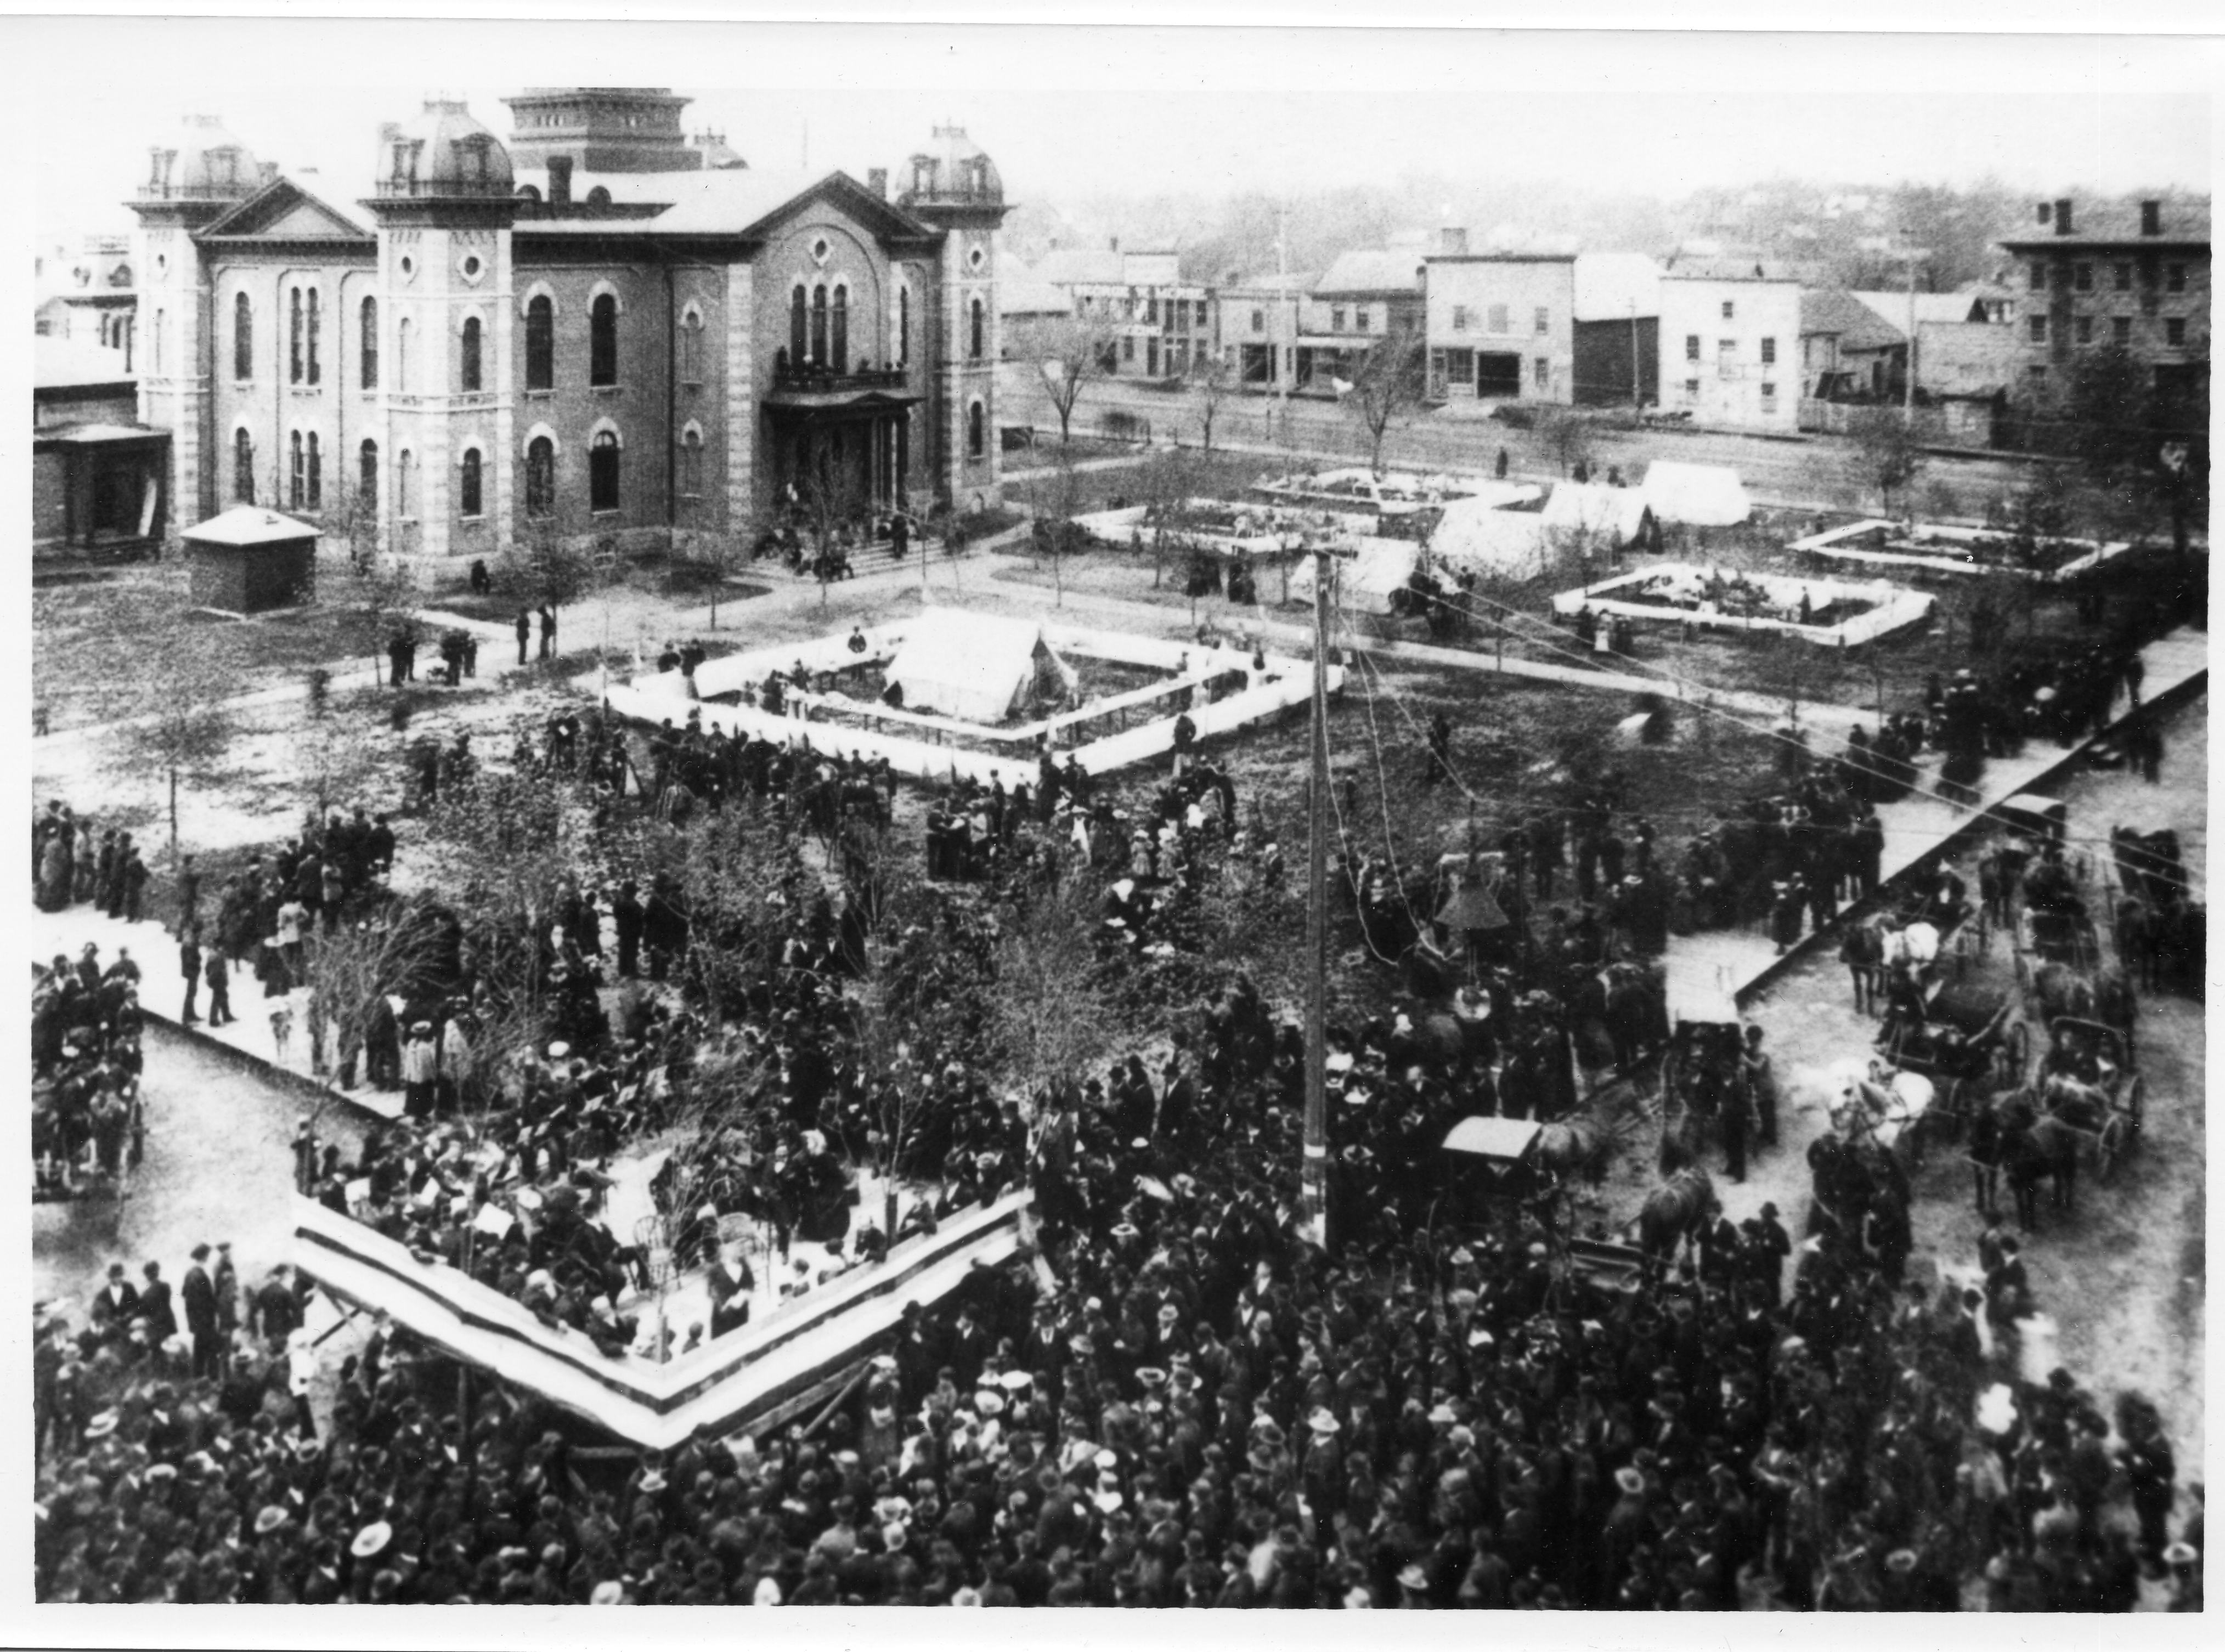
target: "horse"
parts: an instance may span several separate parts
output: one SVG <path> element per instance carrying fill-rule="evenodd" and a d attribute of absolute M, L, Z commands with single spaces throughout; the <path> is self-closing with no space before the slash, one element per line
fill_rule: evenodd
<path fill-rule="evenodd" d="M 1884 933 L 1880 917 L 1845 927 L 1839 952 L 1839 959 L 1848 967 L 1857 1014 L 1873 1015 L 1880 1011 L 1886 981 Z"/>
<path fill-rule="evenodd" d="M 1693 1238 L 1721 1214 L 1721 1205 L 1708 1172 L 1699 1166 L 1687 1166 L 1651 1193 L 1641 1207 L 1638 1223 L 1640 1250 L 1650 1257 L 1671 1256 L 1680 1242 Z"/>
<path fill-rule="evenodd" d="M 1569 1001 L 1570 1023 L 1581 1029 L 1595 1022 L 1604 1029 L 1613 1053 L 1614 1068 L 1619 1076 L 1632 1072 L 1647 1051 L 1665 1043 L 1668 1035 L 1664 987 L 1657 975 L 1635 964 L 1618 963 L 1585 977 Z"/>

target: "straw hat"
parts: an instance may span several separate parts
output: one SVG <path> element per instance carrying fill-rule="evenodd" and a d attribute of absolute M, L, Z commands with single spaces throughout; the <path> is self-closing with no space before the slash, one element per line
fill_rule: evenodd
<path fill-rule="evenodd" d="M 371 1558 L 384 1552 L 392 1539 L 393 1532 L 390 1524 L 383 1520 L 368 1524 L 356 1535 L 351 1545 L 351 1552 L 356 1558 Z"/>

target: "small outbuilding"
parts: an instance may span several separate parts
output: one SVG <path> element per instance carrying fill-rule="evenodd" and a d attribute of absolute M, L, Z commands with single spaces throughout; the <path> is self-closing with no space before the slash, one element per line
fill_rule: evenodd
<path fill-rule="evenodd" d="M 195 605 L 219 612 L 244 616 L 307 603 L 314 598 L 317 529 L 262 506 L 240 504 L 181 534 L 191 561 L 191 587 Z"/>

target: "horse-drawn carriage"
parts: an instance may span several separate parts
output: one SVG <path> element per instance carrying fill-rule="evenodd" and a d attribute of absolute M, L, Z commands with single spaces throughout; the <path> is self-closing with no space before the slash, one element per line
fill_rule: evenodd
<path fill-rule="evenodd" d="M 2014 996 L 1992 992 L 1973 979 L 1941 983 L 1930 997 L 1921 1023 L 1897 1016 L 1888 1018 L 1875 1047 L 1880 1060 L 1894 1072 L 1918 1075 L 1930 1082 L 1935 1092 L 1934 1104 L 1949 1128 L 1959 1128 L 1990 1092 L 2015 1086 L 2030 1068 L 2032 1035 Z"/>
<path fill-rule="evenodd" d="M 2145 1086 L 2136 1068 L 2134 1051 L 2120 1029 L 2106 1022 L 2063 1016 L 2051 1025 L 2056 1042 L 2044 1065 L 2038 1086 L 2042 1110 L 2061 1128 L 2074 1133 L 2099 1179 L 2107 1181 L 2124 1156 L 2138 1145 L 2144 1125 Z"/>

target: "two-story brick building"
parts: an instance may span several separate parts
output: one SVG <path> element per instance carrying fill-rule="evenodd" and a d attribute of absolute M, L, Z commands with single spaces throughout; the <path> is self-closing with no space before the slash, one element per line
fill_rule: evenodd
<path fill-rule="evenodd" d="M 1105 329 L 1110 344 L 1102 366 L 1115 376 L 1163 378 L 1181 377 L 1214 355 L 1216 332 L 1210 287 L 1182 278 L 1177 251 L 1161 250 L 1121 250 L 1116 243 L 1106 248 L 1053 248 L 1029 272 L 1032 281 L 1068 294 L 1073 314 Z"/>
<path fill-rule="evenodd" d="M 1802 287 L 1791 270 L 1765 261 L 1713 256 L 1673 260 L 1661 278 L 1660 370 L 1664 408 L 1688 410 L 1698 423 L 1790 433 L 1797 428 L 1803 370 Z"/>
<path fill-rule="evenodd" d="M 2164 416 L 2184 425 L 2190 434 L 2206 431 L 2210 313 L 2210 252 L 2207 200 L 2191 205 L 2147 199 L 2132 212 L 2063 199 L 2038 203 L 2031 233 L 2002 237 L 2001 247 L 2018 262 L 2017 389 L 2025 402 L 2043 409 L 2058 405 L 2070 389 L 2081 355 L 2110 346 L 2124 351 L 2149 375 Z"/>
<path fill-rule="evenodd" d="M 195 118 L 174 143 L 156 147 L 136 200 L 141 418 L 171 433 L 176 516 L 187 524 L 249 499 L 324 518 L 338 510 L 370 514 L 384 548 L 428 559 L 483 555 L 541 531 L 631 547 L 683 543 L 691 534 L 745 534 L 816 486 L 863 512 L 887 510 L 919 491 L 963 506 L 997 498 L 995 231 L 1007 211 L 995 165 L 957 127 L 944 128 L 897 174 L 783 175 L 746 168 L 719 142 L 690 142 L 680 125 L 684 100 L 657 90 L 535 90 L 511 100 L 517 132 L 508 149 L 454 100 L 433 99 L 416 120 L 382 130 L 369 193 L 347 209 L 263 163 L 212 119 Z"/>

